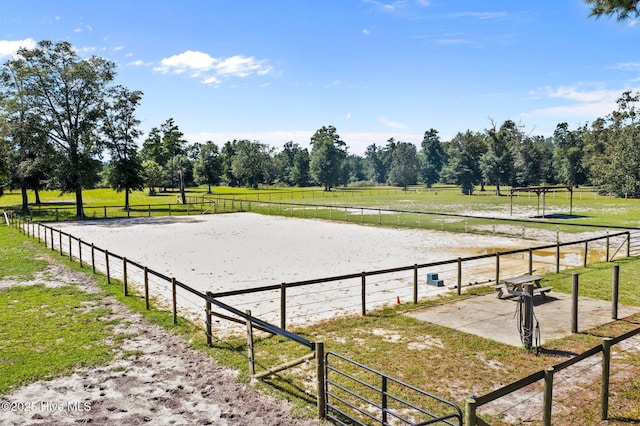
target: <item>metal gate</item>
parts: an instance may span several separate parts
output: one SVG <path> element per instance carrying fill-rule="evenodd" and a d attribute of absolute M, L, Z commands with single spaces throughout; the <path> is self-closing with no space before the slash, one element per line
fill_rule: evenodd
<path fill-rule="evenodd" d="M 325 357 L 326 379 L 326 418 L 336 424 L 345 425 L 400 425 L 405 424 L 414 426 L 435 424 L 462 425 L 462 410 L 453 403 L 379 372 L 336 353 L 328 352 Z"/>

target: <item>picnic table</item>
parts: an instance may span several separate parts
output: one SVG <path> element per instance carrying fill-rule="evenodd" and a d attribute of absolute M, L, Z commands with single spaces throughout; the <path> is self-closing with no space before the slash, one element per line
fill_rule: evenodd
<path fill-rule="evenodd" d="M 542 288 L 541 283 L 542 277 L 528 274 L 524 274 L 516 277 L 502 279 L 500 284 L 493 287 L 498 293 L 498 298 L 501 299 L 506 294 L 510 296 L 521 296 L 526 295 L 526 285 L 529 284 L 533 285 L 533 295 L 540 294 L 544 297 L 553 288 L 549 286 Z"/>

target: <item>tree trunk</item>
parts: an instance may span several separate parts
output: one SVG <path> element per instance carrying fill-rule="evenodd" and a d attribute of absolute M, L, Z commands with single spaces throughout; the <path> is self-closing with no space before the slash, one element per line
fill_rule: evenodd
<path fill-rule="evenodd" d="M 211 194 L 211 184 L 208 184 L 208 193 Z"/>
<path fill-rule="evenodd" d="M 40 197 L 39 190 L 38 188 L 34 188 L 35 199 L 35 203 L 36 205 L 40 205 L 41 203 Z"/>
<path fill-rule="evenodd" d="M 181 169 L 179 173 L 180 185 L 180 190 L 182 202 L 182 204 L 187 204 L 185 192 L 184 179 L 183 172 Z"/>
<path fill-rule="evenodd" d="M 125 211 L 129 211 L 129 189 L 127 188 L 125 188 Z"/>
<path fill-rule="evenodd" d="M 79 218 L 84 218 L 83 206 L 82 189 L 80 186 L 78 189 L 77 187 L 75 191 L 76 199 L 76 217 Z"/>
<path fill-rule="evenodd" d="M 27 186 L 26 179 L 22 178 L 20 184 L 21 188 L 22 202 L 22 210 L 24 211 L 28 210 L 28 201 Z"/>

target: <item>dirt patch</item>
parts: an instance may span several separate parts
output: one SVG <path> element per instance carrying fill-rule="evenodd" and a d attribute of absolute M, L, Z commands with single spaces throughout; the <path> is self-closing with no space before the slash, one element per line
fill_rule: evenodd
<path fill-rule="evenodd" d="M 70 376 L 30 384 L 0 398 L 0 402 L 13 404 L 17 411 L 1 411 L 0 423 L 16 425 L 109 424 L 140 425 L 144 424 L 263 425 L 319 425 L 317 420 L 297 418 L 290 414 L 288 403 L 265 396 L 250 386 L 237 381 L 235 372 L 218 364 L 204 354 L 190 348 L 184 339 L 146 321 L 110 297 L 106 297 L 102 300 L 112 311 L 112 317 L 121 321 L 114 331 L 129 337 L 117 341 L 117 353 L 113 361 L 104 366 L 79 369 Z M 101 291 L 89 277 L 52 262 L 47 270 L 28 281 L 12 280 L 0 281 L 0 288 L 15 285 L 43 284 L 53 287 L 72 283 L 86 291 L 95 292 Z"/>

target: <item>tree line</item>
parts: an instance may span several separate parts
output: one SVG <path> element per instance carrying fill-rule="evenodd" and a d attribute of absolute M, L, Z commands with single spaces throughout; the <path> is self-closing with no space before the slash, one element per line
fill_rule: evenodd
<path fill-rule="evenodd" d="M 185 197 L 185 187 L 196 185 L 224 185 L 256 188 L 261 185 L 322 186 L 326 189 L 354 184 L 385 184 L 403 187 L 419 184 L 429 187 L 437 183 L 458 185 L 465 195 L 489 185 L 496 187 L 499 195 L 503 186 L 516 187 L 538 185 L 595 185 L 603 192 L 621 196 L 640 197 L 640 132 L 637 107 L 640 95 L 625 91 L 619 98 L 617 111 L 572 130 L 567 123 L 559 123 L 551 136 L 535 136 L 510 119 L 500 124 L 491 121 L 484 131 L 463 130 L 444 142 L 435 128 L 425 131 L 422 141 L 398 141 L 391 137 L 384 145 L 369 144 L 363 156 L 351 154 L 334 126 L 323 126 L 310 137 L 310 150 L 290 141 L 278 150 L 258 141 L 234 140 L 219 146 L 215 142 L 189 143 L 172 117 L 142 135 L 136 112 L 144 94 L 115 84 L 116 64 L 100 57 L 80 58 L 68 42 L 41 41 L 34 49 L 19 49 L 16 56 L 3 64 L 0 73 L 0 190 L 21 188 L 23 209 L 28 207 L 27 190 L 33 190 L 38 204 L 40 189 L 53 189 L 76 194 L 76 216 L 82 217 L 82 189 L 108 185 L 125 194 L 125 209 L 130 191 L 147 189 L 151 195 L 159 191 L 178 190 Z"/>

